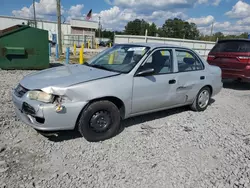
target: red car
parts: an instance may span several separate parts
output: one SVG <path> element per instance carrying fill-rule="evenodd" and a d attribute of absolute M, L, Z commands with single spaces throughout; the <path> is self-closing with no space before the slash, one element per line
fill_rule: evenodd
<path fill-rule="evenodd" d="M 250 82 L 250 40 L 248 39 L 229 39 L 225 40 L 221 40 L 216 43 L 216 44 L 209 53 L 208 56 L 207 60 L 210 65 L 215 65 L 221 68 L 222 72 L 222 78 L 225 79 L 230 79 L 242 81 Z"/>

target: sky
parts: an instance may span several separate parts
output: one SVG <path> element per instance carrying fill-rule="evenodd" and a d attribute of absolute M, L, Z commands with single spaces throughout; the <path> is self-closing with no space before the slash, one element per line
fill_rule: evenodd
<path fill-rule="evenodd" d="M 215 32 L 219 31 L 225 34 L 239 34 L 243 32 L 250 32 L 250 0 L 61 0 L 63 19 L 68 21 L 72 18 L 80 18 L 84 19 L 89 10 L 92 9 L 93 13 L 91 19 L 97 22 L 100 15 L 102 27 L 109 30 L 123 30 L 127 22 L 137 18 L 156 23 L 157 26 L 161 27 L 164 23 L 166 19 L 177 17 L 187 21 L 195 23 L 200 31 L 205 34 L 209 34 L 213 23 L 214 31 Z M 1 9 L 0 10 L 0 15 L 7 15 L 19 17 L 33 18 L 33 13 L 32 0 L 0 0 Z M 56 0 L 36 0 L 36 7 L 37 17 L 40 19 L 45 19 L 56 20 Z"/>

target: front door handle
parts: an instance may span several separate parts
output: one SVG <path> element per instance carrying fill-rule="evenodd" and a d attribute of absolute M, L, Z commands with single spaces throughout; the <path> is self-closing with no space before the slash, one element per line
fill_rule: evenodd
<path fill-rule="evenodd" d="M 204 80 L 205 78 L 205 76 L 201 76 L 200 79 L 200 80 Z"/>
<path fill-rule="evenodd" d="M 169 84 L 175 84 L 176 82 L 176 80 L 174 79 L 170 80 L 169 79 Z"/>

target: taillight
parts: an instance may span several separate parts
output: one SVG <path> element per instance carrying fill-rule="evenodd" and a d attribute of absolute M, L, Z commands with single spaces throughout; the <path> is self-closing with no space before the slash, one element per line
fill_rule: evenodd
<path fill-rule="evenodd" d="M 216 57 L 213 55 L 208 55 L 207 61 L 210 61 L 214 59 Z"/>
<path fill-rule="evenodd" d="M 246 63 L 250 64 L 250 57 L 248 56 L 238 56 L 239 61 L 242 63 Z"/>

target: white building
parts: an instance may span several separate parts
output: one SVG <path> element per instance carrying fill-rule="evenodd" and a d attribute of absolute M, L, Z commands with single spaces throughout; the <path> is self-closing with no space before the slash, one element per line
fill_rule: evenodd
<path fill-rule="evenodd" d="M 98 28 L 98 22 L 82 20 L 80 19 L 73 19 L 69 21 L 71 22 L 66 22 L 61 24 L 62 32 L 62 36 L 63 44 L 66 45 L 73 45 L 71 44 L 76 43 L 79 45 L 84 42 L 85 43 L 90 40 L 92 45 L 94 45 L 93 44 L 95 40 L 95 32 Z M 0 30 L 2 30 L 15 25 L 27 24 L 30 23 L 34 26 L 34 20 L 32 19 L 22 18 L 11 16 L 0 16 Z M 52 38 L 53 34 L 57 38 L 56 41 L 58 41 L 58 36 L 57 23 L 58 22 L 45 20 L 37 19 L 37 28 L 43 29 L 48 31 L 49 33 L 49 40 L 53 40 Z"/>

